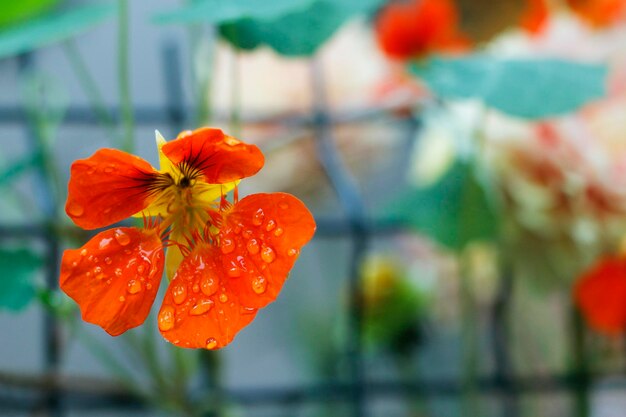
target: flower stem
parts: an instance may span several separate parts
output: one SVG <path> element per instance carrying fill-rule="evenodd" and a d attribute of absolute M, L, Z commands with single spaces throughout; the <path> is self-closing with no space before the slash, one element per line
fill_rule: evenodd
<path fill-rule="evenodd" d="M 130 85 L 129 62 L 129 23 L 128 0 L 118 0 L 118 82 L 123 133 L 121 141 L 120 148 L 128 152 L 133 152 L 134 148 L 134 119 L 131 96 Z"/>

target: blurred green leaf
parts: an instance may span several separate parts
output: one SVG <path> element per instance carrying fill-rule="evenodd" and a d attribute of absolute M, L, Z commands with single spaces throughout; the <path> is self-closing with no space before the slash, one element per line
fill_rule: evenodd
<path fill-rule="evenodd" d="M 587 103 L 605 96 L 606 90 L 607 67 L 603 65 L 579 63 L 555 59 L 501 59 L 485 55 L 476 55 L 467 57 L 446 59 L 435 57 L 422 64 L 412 64 L 410 68 L 413 74 L 421 78 L 436 95 L 442 98 L 458 99 L 469 98 L 480 99 L 487 105 L 514 116 L 531 119 L 538 119 L 567 113 L 575 110 Z"/>
<path fill-rule="evenodd" d="M 27 249 L 10 250 L 0 249 L 0 309 L 5 309 L 17 311 L 26 307 L 36 294 L 34 282 L 35 274 L 43 262 L 40 257 L 35 253 Z"/>
<path fill-rule="evenodd" d="M 0 27 L 6 26 L 35 16 L 49 9 L 56 4 L 59 0 L 21 0 L 19 1 L 5 1 L 0 9 Z"/>
<path fill-rule="evenodd" d="M 220 34 L 233 45 L 241 49 L 250 50 L 264 44 L 269 46 L 279 53 L 288 56 L 305 56 L 313 54 L 325 41 L 331 37 L 340 26 L 350 18 L 357 15 L 370 13 L 384 1 L 382 0 L 314 0 L 307 9 L 303 10 L 292 11 L 274 19 L 258 20 L 247 18 L 220 26 Z"/>
<path fill-rule="evenodd" d="M 4 169 L 0 169 L 0 187 L 6 184 L 16 177 L 32 168 L 39 167 L 43 165 L 43 159 L 41 153 L 33 153 L 22 158 L 14 162 Z"/>
<path fill-rule="evenodd" d="M 74 7 L 65 11 L 50 13 L 38 18 L 15 25 L 0 31 L 0 58 L 11 56 L 30 51 L 46 45 L 67 39 L 88 29 L 104 20 L 115 12 L 115 4 L 104 4 Z"/>
<path fill-rule="evenodd" d="M 182 23 L 201 23 L 220 24 L 246 18 L 255 19 L 274 19 L 296 10 L 306 10 L 314 0 L 274 0 L 260 4 L 258 0 L 202 0 L 190 3 L 179 9 L 173 11 L 157 14 L 154 19 L 155 23 L 161 24 Z"/>
<path fill-rule="evenodd" d="M 412 189 L 399 198 L 389 209 L 390 214 L 405 220 L 418 231 L 427 235 L 438 242 L 452 249 L 460 250 L 468 243 L 475 240 L 492 240 L 496 237 L 498 220 L 483 188 L 476 179 L 470 165 L 463 162 L 457 162 L 437 183 L 427 188 Z"/>

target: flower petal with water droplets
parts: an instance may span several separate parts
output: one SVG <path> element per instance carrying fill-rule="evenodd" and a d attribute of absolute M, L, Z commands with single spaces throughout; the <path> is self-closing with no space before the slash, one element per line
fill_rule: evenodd
<path fill-rule="evenodd" d="M 194 249 L 192 253 L 182 261 L 165 295 L 164 301 L 157 318 L 160 331 L 165 339 L 179 347 L 190 348 L 219 349 L 230 343 L 238 332 L 256 317 L 257 309 L 243 306 L 236 293 L 226 285 L 229 279 L 224 273 L 219 259 L 221 255 L 218 248 L 203 243 Z"/>
<path fill-rule="evenodd" d="M 81 310 L 83 320 L 100 326 L 111 335 L 116 336 L 131 328 L 141 325 L 148 315 L 157 293 L 162 276 L 164 261 L 162 243 L 155 230 L 143 230 L 136 228 L 115 228 L 99 233 L 81 248 L 64 251 L 61 263 L 60 287 L 67 295 L 76 301 Z"/>
<path fill-rule="evenodd" d="M 316 227 L 313 217 L 304 204 L 294 196 L 283 193 L 252 194 L 239 201 L 225 217 L 219 235 L 221 245 L 228 244 L 228 250 L 221 257 L 224 270 L 229 277 L 228 284 L 238 296 L 242 304 L 248 307 L 261 308 L 275 300 L 297 258 L 301 248 L 312 238 Z"/>
<path fill-rule="evenodd" d="M 146 208 L 157 195 L 158 189 L 167 178 L 161 176 L 152 168 L 150 164 L 142 159 L 127 153 L 113 149 L 101 149 L 88 158 L 76 161 L 72 164 L 66 206 L 66 211 L 69 217 L 79 226 L 85 229 L 93 229 L 107 226 L 124 219 Z"/>

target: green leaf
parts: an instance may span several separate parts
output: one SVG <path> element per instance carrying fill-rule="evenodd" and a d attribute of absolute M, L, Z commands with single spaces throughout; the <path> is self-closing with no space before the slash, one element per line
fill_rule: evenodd
<path fill-rule="evenodd" d="M 36 294 L 34 282 L 35 274 L 42 264 L 41 258 L 34 252 L 24 249 L 12 250 L 0 249 L 0 309 L 5 309 L 17 311 L 26 307 Z"/>
<path fill-rule="evenodd" d="M 113 14 L 116 10 L 113 3 L 105 4 L 75 7 L 62 12 L 55 12 L 8 28 L 0 32 L 0 58 L 11 56 L 30 51 L 46 45 L 61 41 L 76 35 L 94 26 Z"/>
<path fill-rule="evenodd" d="M 469 164 L 461 162 L 457 162 L 440 181 L 427 188 L 412 189 L 396 201 L 388 210 L 392 216 L 396 216 L 404 220 L 418 231 L 427 235 L 441 244 L 455 250 L 460 250 L 468 243 L 475 240 L 492 240 L 496 237 L 498 220 L 494 212 L 483 187 L 478 183 Z"/>
<path fill-rule="evenodd" d="M 59 0 L 20 0 L 18 1 L 7 1 L 2 4 L 2 8 L 0 8 L 0 27 L 6 26 L 35 16 L 49 9 L 56 4 Z"/>
<path fill-rule="evenodd" d="M 383 0 L 316 0 L 305 10 L 299 10 L 290 12 L 275 19 L 262 20 L 247 18 L 220 26 L 220 34 L 229 42 L 240 49 L 249 50 L 265 44 L 269 46 L 279 53 L 288 56 L 307 56 L 313 54 L 326 40 L 330 38 L 341 25 L 350 18 L 356 15 L 371 13 Z"/>
<path fill-rule="evenodd" d="M 540 119 L 572 112 L 589 102 L 604 97 L 606 93 L 605 85 L 608 71 L 606 65 L 589 64 L 553 59 L 501 59 L 485 55 L 475 55 L 467 57 L 447 59 L 441 58 L 434 58 L 422 64 L 413 64 L 410 68 L 413 74 L 421 78 L 436 95 L 442 98 L 456 99 L 471 98 L 480 99 L 487 105 L 514 116 L 531 119 Z"/>
<path fill-rule="evenodd" d="M 161 24 L 182 23 L 202 23 L 219 24 L 247 18 L 254 19 L 272 19 L 280 17 L 289 12 L 307 9 L 314 0 L 273 0 L 260 5 L 258 0 L 204 0 L 193 2 L 179 9 L 173 11 L 157 14 L 154 19 L 155 23 Z"/>

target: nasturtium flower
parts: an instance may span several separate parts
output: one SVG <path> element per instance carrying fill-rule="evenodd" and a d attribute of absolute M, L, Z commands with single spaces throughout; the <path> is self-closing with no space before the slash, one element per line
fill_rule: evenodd
<path fill-rule="evenodd" d="M 431 53 L 445 51 L 453 52 L 467 49 L 470 43 L 466 37 L 460 33 L 458 12 L 455 3 L 451 0 L 409 0 L 407 1 L 394 1 L 385 6 L 380 12 L 376 19 L 375 26 L 378 42 L 383 52 L 391 58 L 403 60 L 421 58 Z"/>
<path fill-rule="evenodd" d="M 118 227 L 99 233 L 81 248 L 65 251 L 62 260 L 60 286 L 80 307 L 84 320 L 98 325 L 114 336 L 143 323 L 148 315 L 157 293 L 165 267 L 171 280 L 158 316 L 159 329 L 167 340 L 180 347 L 216 349 L 230 343 L 238 331 L 251 322 L 258 310 L 275 300 L 302 247 L 311 239 L 315 229 L 313 217 L 301 201 L 286 193 L 254 194 L 238 200 L 237 185 L 240 180 L 258 172 L 265 161 L 257 146 L 243 143 L 217 129 L 204 128 L 183 133 L 168 143 L 157 132 L 157 144 L 160 155 L 160 171 L 140 158 L 118 150 L 103 148 L 87 159 L 77 161 L 72 165 L 66 207 L 67 215 L 80 227 L 90 229 L 105 227 L 131 216 L 144 217 L 144 228 Z M 227 201 L 227 193 L 233 189 L 233 203 Z"/>
<path fill-rule="evenodd" d="M 611 256 L 600 259 L 585 272 L 576 282 L 574 290 L 574 299 L 588 325 L 593 329 L 601 333 L 609 335 L 621 335 L 626 329 L 626 258 L 619 256 Z"/>
<path fill-rule="evenodd" d="M 626 0 L 565 0 L 573 12 L 588 23 L 596 27 L 603 27 L 611 25 L 624 18 L 626 13 Z"/>

